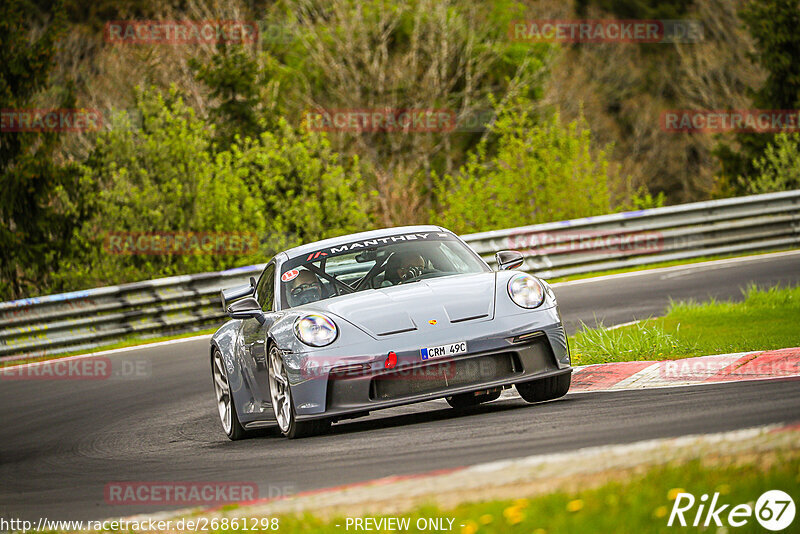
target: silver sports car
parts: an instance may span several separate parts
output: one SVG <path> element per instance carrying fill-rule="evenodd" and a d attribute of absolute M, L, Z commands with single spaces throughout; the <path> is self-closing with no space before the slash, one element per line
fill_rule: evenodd
<path fill-rule="evenodd" d="M 324 432 L 334 421 L 366 415 L 373 410 L 443 398 L 454 408 L 466 408 L 497 399 L 503 389 L 514 385 L 522 398 L 531 403 L 559 398 L 568 392 L 572 370 L 567 340 L 552 289 L 546 282 L 514 269 L 522 265 L 522 254 L 510 250 L 496 253 L 499 272 L 495 272 L 454 233 L 437 226 L 415 226 L 379 230 L 319 241 L 279 253 L 266 266 L 257 282 L 222 291 L 222 306 L 232 318 L 212 336 L 210 354 L 213 382 L 222 427 L 230 439 L 242 439 L 254 428 L 277 426 L 289 439 Z"/>

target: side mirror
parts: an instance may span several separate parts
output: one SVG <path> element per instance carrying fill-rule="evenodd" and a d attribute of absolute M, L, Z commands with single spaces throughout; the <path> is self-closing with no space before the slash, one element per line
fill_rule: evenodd
<path fill-rule="evenodd" d="M 523 264 L 524 258 L 521 252 L 510 250 L 506 250 L 504 251 L 500 251 L 495 254 L 495 257 L 499 270 L 509 270 L 518 268 Z"/>
<path fill-rule="evenodd" d="M 221 290 L 220 295 L 223 311 L 227 312 L 228 306 L 232 302 L 247 296 L 255 296 L 255 279 L 251 276 L 249 285 L 247 284 Z"/>
<path fill-rule="evenodd" d="M 260 324 L 264 324 L 265 320 L 265 317 L 257 300 L 251 296 L 232 303 L 228 308 L 227 312 L 233 319 L 248 319 L 253 318 L 257 319 Z"/>

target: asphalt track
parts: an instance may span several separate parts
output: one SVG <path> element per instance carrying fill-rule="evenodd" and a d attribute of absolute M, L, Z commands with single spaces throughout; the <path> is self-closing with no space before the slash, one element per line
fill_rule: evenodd
<path fill-rule="evenodd" d="M 800 381 L 791 379 L 650 390 L 570 394 L 558 401 L 530 406 L 518 398 L 502 399 L 461 416 L 439 401 L 373 413 L 370 417 L 338 423 L 329 435 L 290 442 L 267 430 L 258 438 L 232 443 L 225 438 L 214 410 L 206 340 L 199 339 L 123 352 L 109 356 L 116 367 L 124 362 L 140 366 L 133 377 L 90 381 L 0 381 L 0 407 L 4 416 L 0 431 L 0 518 L 94 519 L 153 512 L 165 506 L 111 506 L 104 501 L 105 484 L 120 481 L 237 481 L 258 483 L 261 497 L 280 491 L 299 491 L 333 486 L 398 474 L 408 474 L 541 453 L 560 452 L 591 446 L 700 433 L 724 431 L 772 423 L 800 422 Z M 741 298 L 741 288 L 752 282 L 763 286 L 800 284 L 800 253 L 588 281 L 581 281 L 555 287 L 568 328 L 600 319 L 608 325 L 661 314 L 670 299 Z"/>

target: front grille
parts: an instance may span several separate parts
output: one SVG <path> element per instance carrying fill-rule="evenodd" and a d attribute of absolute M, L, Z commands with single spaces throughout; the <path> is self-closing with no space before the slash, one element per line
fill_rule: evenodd
<path fill-rule="evenodd" d="M 457 387 L 483 383 L 508 377 L 521 373 L 522 369 L 517 352 L 505 352 L 476 357 L 440 361 L 390 372 L 373 378 L 370 385 L 370 399 L 381 401 L 440 391 L 452 387 Z"/>

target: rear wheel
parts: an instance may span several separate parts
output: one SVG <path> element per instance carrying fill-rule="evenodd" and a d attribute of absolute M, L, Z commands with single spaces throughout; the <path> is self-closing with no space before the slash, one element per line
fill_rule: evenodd
<path fill-rule="evenodd" d="M 279 429 L 287 438 L 292 439 L 311 436 L 327 431 L 331 425 L 330 419 L 323 419 L 307 421 L 297 421 L 287 373 L 283 361 L 281 351 L 275 345 L 271 345 L 269 352 L 269 382 L 271 401 Z"/>
<path fill-rule="evenodd" d="M 229 439 L 234 440 L 239 440 L 248 437 L 248 433 L 239 422 L 222 356 L 218 349 L 214 349 L 212 357 L 212 375 L 219 416 L 224 430 Z"/>
<path fill-rule="evenodd" d="M 502 394 L 502 389 L 499 388 L 495 391 L 485 392 L 477 394 L 473 392 L 455 395 L 446 397 L 446 400 L 451 407 L 457 409 L 463 409 L 476 406 L 480 404 L 496 400 Z"/>
<path fill-rule="evenodd" d="M 519 383 L 515 385 L 518 392 L 523 399 L 530 403 L 546 401 L 562 397 L 568 392 L 571 382 L 571 375 L 569 372 L 559 375 L 529 382 Z"/>

